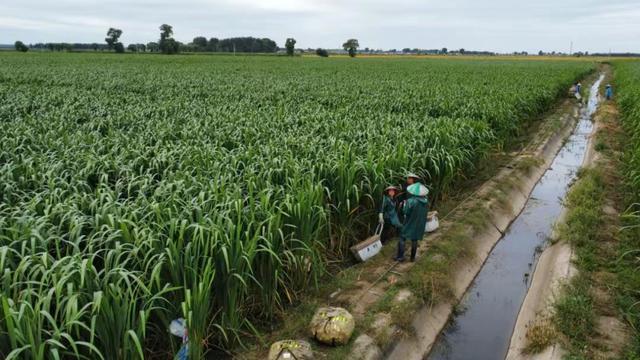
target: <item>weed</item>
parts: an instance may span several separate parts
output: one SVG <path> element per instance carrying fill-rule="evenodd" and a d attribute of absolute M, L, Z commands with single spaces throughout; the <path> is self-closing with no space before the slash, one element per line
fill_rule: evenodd
<path fill-rule="evenodd" d="M 523 352 L 526 354 L 536 354 L 541 352 L 556 341 L 557 333 L 554 325 L 547 319 L 538 321 L 530 326 L 527 330 L 526 336 L 527 340 L 527 344 Z"/>

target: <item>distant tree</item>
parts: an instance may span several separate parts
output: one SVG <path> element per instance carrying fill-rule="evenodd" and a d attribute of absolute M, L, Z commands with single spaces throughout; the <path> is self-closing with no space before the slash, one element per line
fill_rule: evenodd
<path fill-rule="evenodd" d="M 273 53 L 277 51 L 278 47 L 275 41 L 268 38 L 262 38 L 262 39 L 250 37 L 239 37 L 235 38 L 229 38 L 220 40 L 218 46 L 218 50 L 224 52 L 234 52 L 257 53 Z"/>
<path fill-rule="evenodd" d="M 26 52 L 30 49 L 21 41 L 17 41 L 14 44 L 16 52 L 17 51 L 22 52 Z"/>
<path fill-rule="evenodd" d="M 193 44 L 197 51 L 203 51 L 207 50 L 208 41 L 207 40 L 205 37 L 199 36 L 200 37 L 195 37 L 193 40 Z"/>
<path fill-rule="evenodd" d="M 329 54 L 327 50 L 325 49 L 319 48 L 317 49 L 316 50 L 316 55 L 317 55 L 321 57 L 329 57 Z"/>
<path fill-rule="evenodd" d="M 294 55 L 296 40 L 293 38 L 287 38 L 285 44 L 287 55 L 292 56 Z"/>
<path fill-rule="evenodd" d="M 462 47 L 459 51 L 460 54 L 464 55 L 465 53 L 465 49 L 463 48 Z"/>
<path fill-rule="evenodd" d="M 348 39 L 343 45 L 344 50 L 347 51 L 350 57 L 355 57 L 356 55 L 357 49 L 359 48 L 359 44 L 357 39 Z"/>
<path fill-rule="evenodd" d="M 159 47 L 158 43 L 154 42 L 150 42 L 146 44 L 146 48 L 147 48 L 149 52 L 157 52 L 159 51 Z"/>
<path fill-rule="evenodd" d="M 544 53 L 541 49 L 538 53 L 539 56 L 544 56 Z"/>
<path fill-rule="evenodd" d="M 137 48 L 135 44 L 129 44 L 126 49 L 131 52 L 137 52 Z"/>
<path fill-rule="evenodd" d="M 179 52 L 180 48 L 180 44 L 172 38 L 173 32 L 172 26 L 166 24 L 162 24 L 159 28 L 161 32 L 159 44 L 159 48 L 162 53 L 167 54 L 174 54 Z"/>
<path fill-rule="evenodd" d="M 124 45 L 120 42 L 117 42 L 114 47 L 114 49 L 116 53 L 124 53 L 125 51 Z"/>
<path fill-rule="evenodd" d="M 178 47 L 178 51 L 181 52 L 193 52 L 197 51 L 196 47 L 191 44 L 185 44 L 181 42 L 176 42 Z"/>
<path fill-rule="evenodd" d="M 173 34 L 173 30 L 171 25 L 166 24 L 162 24 L 159 28 L 161 32 L 161 39 L 166 39 L 171 38 Z"/>
<path fill-rule="evenodd" d="M 219 46 L 219 42 L 220 42 L 218 38 L 210 38 L 207 44 L 207 50 L 213 52 L 219 51 L 218 50 Z"/>
<path fill-rule="evenodd" d="M 146 52 L 146 48 L 145 44 L 144 44 L 141 43 L 136 45 L 138 49 L 138 51 L 142 52 Z"/>
<path fill-rule="evenodd" d="M 402 51 L 404 53 L 410 53 L 411 51 L 411 49 L 409 48 L 403 48 Z"/>
<path fill-rule="evenodd" d="M 116 51 L 114 52 L 120 53 L 124 52 L 124 48 L 123 44 L 118 41 L 120 36 L 122 35 L 122 30 L 113 28 L 110 28 L 107 33 L 107 38 L 105 38 L 105 41 L 110 49 Z"/>
<path fill-rule="evenodd" d="M 445 56 L 448 52 L 448 49 L 445 47 L 444 46 L 441 50 L 441 54 L 445 54 Z"/>
<path fill-rule="evenodd" d="M 97 51 L 99 47 L 100 46 L 96 43 L 92 43 L 91 46 L 91 48 L 95 51 Z"/>
<path fill-rule="evenodd" d="M 369 53 L 370 52 L 370 48 L 366 47 L 365 47 L 364 51 L 365 53 Z"/>

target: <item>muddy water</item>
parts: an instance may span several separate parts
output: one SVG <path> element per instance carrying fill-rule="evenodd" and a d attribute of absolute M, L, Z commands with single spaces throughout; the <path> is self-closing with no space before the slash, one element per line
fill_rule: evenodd
<path fill-rule="evenodd" d="M 582 109 L 579 121 L 576 128 L 532 192 L 522 212 L 508 228 L 489 256 L 486 262 L 461 302 L 459 314 L 453 318 L 440 335 L 431 352 L 425 359 L 449 359 L 453 360 L 486 359 L 504 359 L 507 353 L 511 336 L 519 310 L 529 287 L 529 281 L 539 254 L 547 238 L 551 233 L 554 223 L 562 212 L 562 200 L 582 163 L 586 153 L 588 138 L 593 128 L 592 117 L 598 107 L 598 88 L 603 78 L 602 74 L 591 88 L 588 105 Z"/>

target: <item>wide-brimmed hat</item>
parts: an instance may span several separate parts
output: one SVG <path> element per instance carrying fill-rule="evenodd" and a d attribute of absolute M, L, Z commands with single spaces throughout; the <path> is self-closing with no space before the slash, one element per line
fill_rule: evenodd
<path fill-rule="evenodd" d="M 387 192 L 391 190 L 395 190 L 397 191 L 400 189 L 397 187 L 392 185 L 387 187 L 384 190 L 384 192 Z"/>
<path fill-rule="evenodd" d="M 419 176 L 414 173 L 409 173 L 404 177 L 409 178 L 421 179 L 420 178 L 420 176 Z"/>
<path fill-rule="evenodd" d="M 412 195 L 422 197 L 424 197 L 428 195 L 429 191 L 426 186 L 423 185 L 419 183 L 418 183 L 410 185 L 407 189 L 407 192 Z"/>
<path fill-rule="evenodd" d="M 608 88 L 612 86 L 609 84 L 606 85 L 607 89 Z"/>

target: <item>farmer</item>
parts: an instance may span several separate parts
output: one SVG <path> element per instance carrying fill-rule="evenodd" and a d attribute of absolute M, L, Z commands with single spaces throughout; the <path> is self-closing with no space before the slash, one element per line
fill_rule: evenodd
<path fill-rule="evenodd" d="M 394 228 L 400 230 L 402 227 L 398 216 L 397 209 L 396 196 L 398 192 L 398 188 L 394 186 L 389 186 L 385 189 L 382 203 L 379 214 L 379 224 L 383 225 L 386 223 L 390 225 L 382 228 L 381 240 L 383 243 L 390 239 L 394 232 Z"/>
<path fill-rule="evenodd" d="M 407 188 L 411 185 L 415 184 L 420 182 L 420 177 L 414 173 L 407 173 L 405 182 L 402 186 L 402 191 L 398 194 L 397 199 L 398 204 L 400 205 L 405 202 L 408 198 Z"/>
<path fill-rule="evenodd" d="M 407 193 L 410 195 L 403 207 L 404 220 L 397 251 L 397 255 L 394 259 L 400 262 L 404 261 L 404 244 L 406 240 L 410 240 L 412 245 L 411 250 L 411 262 L 415 261 L 418 241 L 422 239 L 424 234 L 428 210 L 428 201 L 426 197 L 428 194 L 428 189 L 420 183 L 416 183 L 407 187 Z"/>
<path fill-rule="evenodd" d="M 569 94 L 574 97 L 581 103 L 582 96 L 581 96 L 580 92 L 581 84 L 577 82 L 574 82 L 574 83 L 570 89 Z"/>
<path fill-rule="evenodd" d="M 579 81 L 576 85 L 576 93 L 581 95 L 581 89 L 582 85 Z"/>
<path fill-rule="evenodd" d="M 612 88 L 610 84 L 608 84 L 606 85 L 605 96 L 607 100 L 612 100 L 613 94 Z"/>

